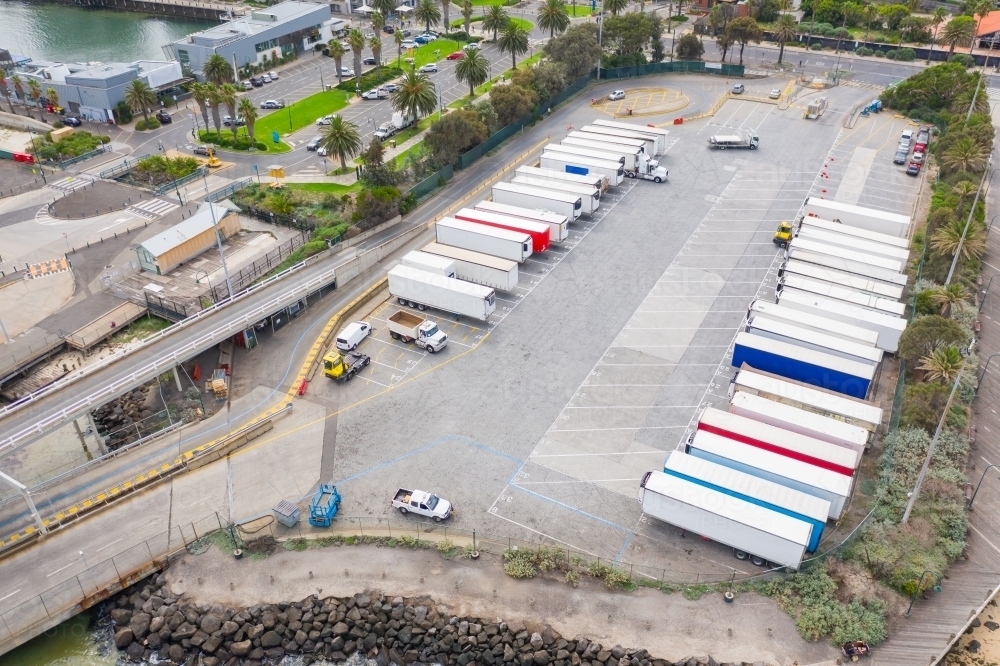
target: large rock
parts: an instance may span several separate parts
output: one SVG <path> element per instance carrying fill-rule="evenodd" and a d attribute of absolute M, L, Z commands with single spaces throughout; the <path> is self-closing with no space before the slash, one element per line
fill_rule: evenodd
<path fill-rule="evenodd" d="M 536 632 L 531 634 L 530 643 L 531 645 L 536 651 L 541 649 L 543 645 L 543 639 L 540 633 Z"/>
<path fill-rule="evenodd" d="M 163 627 L 166 621 L 164 617 L 160 616 L 152 618 L 148 629 L 150 633 L 155 633 L 160 631 Z"/>
<path fill-rule="evenodd" d="M 208 654 L 214 653 L 222 643 L 223 639 L 219 636 L 209 636 L 201 646 L 202 651 Z"/>
<path fill-rule="evenodd" d="M 135 639 L 140 641 L 146 636 L 150 629 L 152 617 L 146 613 L 136 613 L 131 619 L 128 626 L 132 629 Z"/>
<path fill-rule="evenodd" d="M 134 636 L 132 631 L 129 627 L 125 627 L 118 630 L 114 635 L 114 640 L 115 646 L 119 649 L 125 649 L 133 640 Z"/>
<path fill-rule="evenodd" d="M 342 622 L 337 622 L 332 629 L 333 633 L 339 636 L 345 636 L 350 632 L 350 627 L 346 623 Z"/>
<path fill-rule="evenodd" d="M 129 610 L 124 608 L 116 608 L 111 611 L 112 620 L 119 626 L 127 625 L 130 621 L 133 613 Z"/>
<path fill-rule="evenodd" d="M 547 651 L 543 650 L 538 650 L 533 653 L 532 657 L 534 662 L 538 666 L 546 666 L 550 660 L 550 656 Z"/>
<path fill-rule="evenodd" d="M 253 647 L 251 640 L 246 640 L 240 642 L 234 643 L 230 646 L 228 651 L 235 657 L 247 657 Z"/>
<path fill-rule="evenodd" d="M 222 620 L 217 616 L 209 614 L 201 618 L 200 627 L 206 634 L 211 634 L 219 630 L 222 625 Z"/>
<path fill-rule="evenodd" d="M 148 647 L 152 650 L 158 650 L 163 645 L 163 641 L 158 633 L 150 633 L 145 642 Z"/>
<path fill-rule="evenodd" d="M 510 662 L 514 660 L 516 653 L 509 644 L 504 644 L 503 661 L 506 662 Z"/>
<path fill-rule="evenodd" d="M 195 626 L 187 622 L 183 622 L 171 635 L 171 637 L 174 642 L 179 642 L 184 639 L 190 639 L 198 630 Z"/>
<path fill-rule="evenodd" d="M 126 655 L 128 656 L 129 660 L 137 662 L 142 661 L 145 651 L 145 647 L 141 644 L 133 641 L 126 650 Z"/>
<path fill-rule="evenodd" d="M 234 634 L 239 630 L 239 625 L 235 622 L 231 621 L 227 621 L 222 624 L 221 631 L 224 636 L 230 636 Z M 214 633 L 213 631 L 208 633 Z"/>
<path fill-rule="evenodd" d="M 167 655 L 171 660 L 178 664 L 184 663 L 185 657 L 185 650 L 179 645 L 175 644 L 170 646 Z"/>
<path fill-rule="evenodd" d="M 261 646 L 265 648 L 273 648 L 281 645 L 282 639 L 280 635 L 274 631 L 266 631 L 261 637 Z"/>

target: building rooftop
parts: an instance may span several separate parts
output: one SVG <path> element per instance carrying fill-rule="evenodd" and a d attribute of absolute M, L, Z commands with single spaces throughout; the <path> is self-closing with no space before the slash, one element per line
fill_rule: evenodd
<path fill-rule="evenodd" d="M 214 224 L 231 212 L 239 212 L 239 209 L 227 200 L 219 204 L 203 203 L 195 214 L 166 231 L 154 236 L 139 244 L 154 257 L 158 257 L 212 228 Z M 213 213 L 211 209 L 214 209 L 214 223 L 213 220 Z"/>
<path fill-rule="evenodd" d="M 250 15 L 208 28 L 202 31 L 190 34 L 182 41 L 190 42 L 196 39 L 212 41 L 226 40 L 247 35 L 253 35 L 280 24 L 315 12 L 324 8 L 328 10 L 329 6 L 310 2 L 303 2 L 296 0 L 290 0 L 265 8 L 253 10 Z"/>

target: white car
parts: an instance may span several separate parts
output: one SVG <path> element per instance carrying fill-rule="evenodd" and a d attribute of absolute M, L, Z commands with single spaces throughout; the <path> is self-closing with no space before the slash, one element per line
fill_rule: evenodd
<path fill-rule="evenodd" d="M 365 39 L 369 40 L 375 38 L 376 36 L 374 32 L 370 32 L 364 34 Z"/>
<path fill-rule="evenodd" d="M 389 95 L 384 89 L 380 88 L 379 89 L 367 91 L 362 94 L 362 98 L 366 100 L 377 100 L 384 99 Z"/>
<path fill-rule="evenodd" d="M 781 95 L 781 90 L 779 89 L 772 89 L 769 94 L 768 97 L 771 99 L 779 99 Z"/>
<path fill-rule="evenodd" d="M 261 78 L 264 83 L 268 83 L 272 82 L 272 80 L 269 74 L 264 74 Z"/>
<path fill-rule="evenodd" d="M 268 74 L 272 81 L 277 80 L 278 80 L 279 77 L 277 73 L 273 71 L 269 71 Z"/>
<path fill-rule="evenodd" d="M 401 47 L 404 49 L 413 49 L 418 48 L 419 45 L 414 41 L 410 40 L 402 41 Z"/>
<path fill-rule="evenodd" d="M 354 76 L 355 73 L 353 69 L 341 66 L 341 76 Z"/>
<path fill-rule="evenodd" d="M 362 322 L 351 322 L 340 331 L 336 338 L 336 347 L 342 351 L 354 351 L 364 339 L 373 334 L 373 329 L 369 323 L 361 321 Z"/>
<path fill-rule="evenodd" d="M 279 109 L 284 107 L 283 103 L 275 100 L 267 100 L 260 104 L 260 109 Z"/>
<path fill-rule="evenodd" d="M 316 120 L 316 125 L 330 125 L 332 121 L 333 115 L 327 115 Z"/>
<path fill-rule="evenodd" d="M 464 48 L 464 50 L 469 51 L 475 51 L 480 49 L 481 48 L 479 44 L 477 43 L 468 43 Z"/>
<path fill-rule="evenodd" d="M 617 90 L 612 92 L 612 93 L 608 95 L 608 99 L 612 101 L 624 99 L 625 95 L 625 90 Z"/>
<path fill-rule="evenodd" d="M 419 71 L 422 73 L 435 73 L 439 71 L 437 63 L 428 63 L 420 68 Z"/>
<path fill-rule="evenodd" d="M 321 146 L 317 148 L 316 152 L 318 156 L 322 157 L 326 157 L 327 155 L 327 148 Z"/>

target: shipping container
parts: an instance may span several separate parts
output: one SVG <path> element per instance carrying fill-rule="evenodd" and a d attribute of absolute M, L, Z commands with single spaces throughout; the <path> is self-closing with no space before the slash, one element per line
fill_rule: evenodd
<path fill-rule="evenodd" d="M 807 550 L 813 552 L 818 546 L 829 516 L 830 502 L 785 486 L 675 450 L 669 453 L 664 464 L 663 472 L 712 489 L 809 523 L 811 527 L 810 541 Z"/>
<path fill-rule="evenodd" d="M 566 216 L 539 209 L 530 209 L 502 204 L 486 200 L 479 202 L 474 206 L 475 210 L 479 210 L 540 223 L 550 226 L 550 242 L 560 242 L 568 238 L 569 230 Z"/>
<path fill-rule="evenodd" d="M 882 361 L 884 352 L 876 347 L 858 343 L 772 319 L 762 315 L 755 315 L 748 320 L 744 330 L 754 334 L 790 343 L 801 347 L 835 355 L 846 359 L 865 363 L 877 368 Z"/>
<path fill-rule="evenodd" d="M 454 261 L 444 257 L 428 254 L 418 251 L 413 251 L 405 254 L 401 261 L 402 265 L 453 278 L 457 277 Z"/>
<path fill-rule="evenodd" d="M 546 189 L 517 184 L 498 182 L 492 186 L 492 198 L 494 202 L 526 208 L 537 208 L 566 216 L 569 221 L 575 221 L 582 213 L 582 201 L 580 196 Z"/>
<path fill-rule="evenodd" d="M 821 440 L 734 413 L 707 406 L 699 418 L 697 429 L 702 430 L 747 444 L 754 447 L 814 465 L 849 477 L 853 476 L 861 460 L 860 451 Z"/>
<path fill-rule="evenodd" d="M 554 149 L 546 148 L 540 157 L 539 164 L 541 168 L 556 170 L 579 175 L 589 175 L 598 174 L 607 178 L 610 186 L 619 186 L 624 179 L 624 158 L 619 161 L 612 155 L 602 152 L 568 146 L 558 146 Z"/>
<path fill-rule="evenodd" d="M 523 263 L 532 253 L 532 240 L 529 234 L 444 217 L 435 226 L 436 242 Z"/>
<path fill-rule="evenodd" d="M 736 336 L 731 364 L 738 369 L 745 362 L 752 367 L 855 397 L 865 399 L 872 389 L 877 369 L 869 364 L 849 360 L 789 343 L 745 332 L 739 332 Z"/>
<path fill-rule="evenodd" d="M 594 125 L 587 125 L 580 128 L 580 131 L 590 134 L 615 138 L 621 138 L 637 140 L 641 140 L 645 142 L 645 153 L 651 157 L 662 154 L 665 146 L 661 144 L 660 137 L 656 135 L 636 130 L 630 130 Z"/>
<path fill-rule="evenodd" d="M 801 230 L 808 228 L 834 232 L 897 247 L 903 249 L 908 249 L 910 245 L 909 239 L 876 232 L 815 217 L 804 216 L 799 220 L 797 228 Z"/>
<path fill-rule="evenodd" d="M 861 455 L 867 445 L 869 434 L 866 429 L 838 420 L 742 391 L 736 391 L 730 402 L 729 411 L 736 414 L 842 447 Z"/>
<path fill-rule="evenodd" d="M 735 556 L 740 559 L 750 559 L 759 567 L 769 562 L 794 569 L 798 568 L 809 543 L 812 527 L 809 523 L 672 475 L 657 471 L 645 473 L 640 485 L 638 500 L 643 513 L 681 529 L 733 548 Z"/>
<path fill-rule="evenodd" d="M 779 279 L 776 288 L 776 298 L 787 289 L 795 290 L 845 302 L 877 312 L 889 315 L 902 316 L 906 308 L 905 304 L 895 300 L 884 298 L 860 291 L 795 275 L 786 274 Z"/>
<path fill-rule="evenodd" d="M 870 347 L 876 347 L 878 339 L 878 333 L 865 328 L 854 326 L 835 320 L 779 305 L 771 302 L 758 299 L 752 302 L 747 313 L 747 318 L 761 315 L 769 319 L 786 323 L 798 327 L 850 341 Z"/>
<path fill-rule="evenodd" d="M 909 259 L 909 250 L 897 246 L 864 239 L 854 236 L 820 229 L 807 225 L 802 225 L 794 237 L 807 239 L 864 253 L 900 261 L 904 263 Z"/>
<path fill-rule="evenodd" d="M 460 279 L 491 287 L 504 291 L 511 291 L 518 284 L 518 263 L 490 255 L 432 242 L 421 249 L 425 253 L 442 256 L 455 261 L 456 277 Z"/>
<path fill-rule="evenodd" d="M 485 211 L 478 211 L 474 209 L 464 208 L 453 214 L 455 219 L 528 234 L 532 240 L 532 253 L 537 254 L 548 250 L 550 242 L 550 229 L 548 225 Z"/>
<path fill-rule="evenodd" d="M 907 262 L 896 259 L 891 259 L 812 240 L 799 237 L 795 237 L 790 242 L 786 254 L 786 258 L 793 256 L 793 251 L 798 250 L 824 254 L 901 273 Z"/>
<path fill-rule="evenodd" d="M 905 287 L 909 278 L 905 273 L 871 266 L 862 262 L 853 261 L 817 252 L 796 251 L 786 254 L 785 263 L 792 261 L 799 261 L 837 270 L 879 281 Z M 778 276 L 783 274 L 783 269 L 779 267 Z"/>
<path fill-rule="evenodd" d="M 896 316 L 882 314 L 843 302 L 806 293 L 789 290 L 778 295 L 778 304 L 875 331 L 880 335 L 876 346 L 893 354 L 897 351 L 900 337 L 907 324 L 907 320 Z"/>
<path fill-rule="evenodd" d="M 398 265 L 388 272 L 389 293 L 401 304 L 424 310 L 428 307 L 485 321 L 495 310 L 495 291 L 491 288 L 439 275 L 402 265 Z"/>
<path fill-rule="evenodd" d="M 730 400 L 738 390 L 795 407 L 866 429 L 870 443 L 883 420 L 883 411 L 877 404 L 853 398 L 831 391 L 762 371 L 744 363 L 731 380 L 729 391 Z"/>
<path fill-rule="evenodd" d="M 843 512 L 853 486 L 852 478 L 832 471 L 761 449 L 713 433 L 698 430 L 689 438 L 685 450 L 688 454 L 794 489 L 830 502 L 829 519 L 838 520 Z"/>
<path fill-rule="evenodd" d="M 608 178 L 600 174 L 585 174 L 571 173 L 561 169 L 557 170 L 532 166 L 520 166 L 514 171 L 519 175 L 531 176 L 543 178 L 550 180 L 573 183 L 575 184 L 589 186 L 596 189 L 601 193 L 605 192 L 610 186 Z"/>
<path fill-rule="evenodd" d="M 593 214 L 600 206 L 600 190 L 593 186 L 554 180 L 523 174 L 517 174 L 510 182 L 579 195 L 583 204 L 582 213 L 587 214 Z"/>
<path fill-rule="evenodd" d="M 781 276 L 792 274 L 853 289 L 858 291 L 896 300 L 902 300 L 904 288 L 898 285 L 870 279 L 865 277 L 796 260 L 786 260 L 781 269 Z"/>
<path fill-rule="evenodd" d="M 805 201 L 803 211 L 805 216 L 823 219 L 902 238 L 908 237 L 911 220 L 905 215 L 877 210 L 815 197 L 808 197 Z"/>

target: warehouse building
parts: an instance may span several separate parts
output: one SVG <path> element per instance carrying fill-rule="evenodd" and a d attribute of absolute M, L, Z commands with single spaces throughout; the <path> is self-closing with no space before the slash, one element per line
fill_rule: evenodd
<path fill-rule="evenodd" d="M 203 203 L 195 214 L 166 231 L 142 242 L 135 248 L 142 270 L 156 273 L 162 275 L 168 273 L 178 266 L 216 245 L 215 229 L 217 225 L 222 241 L 240 231 L 239 209 L 227 201 L 220 204 Z"/>

